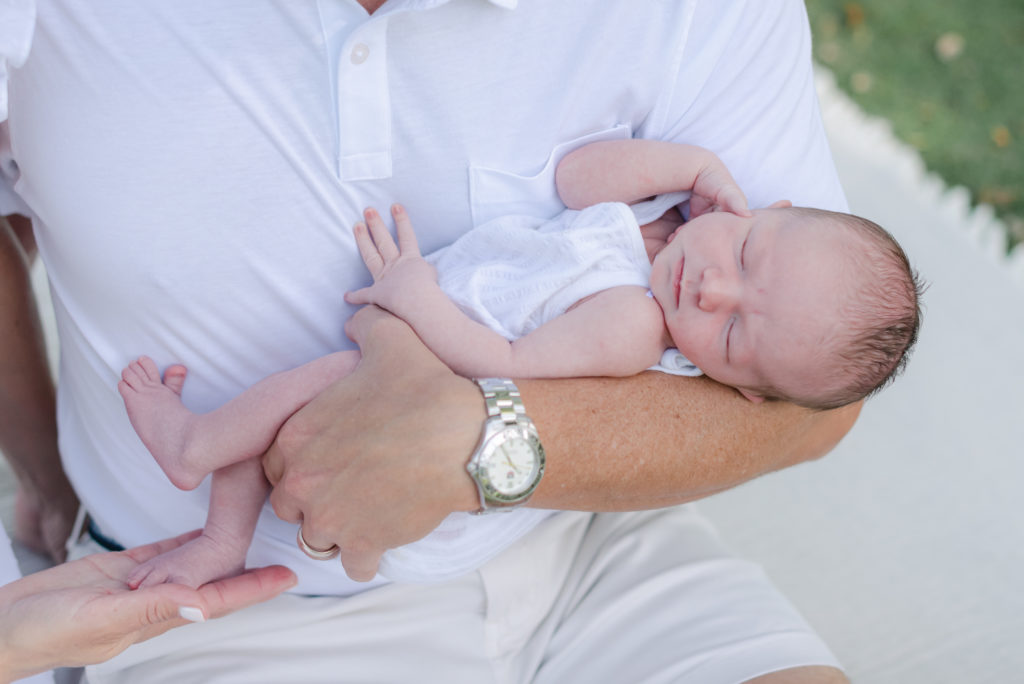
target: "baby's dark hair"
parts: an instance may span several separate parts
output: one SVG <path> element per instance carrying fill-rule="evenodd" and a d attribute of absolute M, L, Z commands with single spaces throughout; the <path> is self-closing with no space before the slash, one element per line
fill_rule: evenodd
<path fill-rule="evenodd" d="M 829 363 L 837 366 L 831 386 L 813 396 L 779 396 L 778 392 L 769 390 L 766 394 L 817 410 L 839 408 L 876 394 L 903 372 L 917 340 L 922 316 L 920 300 L 926 286 L 912 267 L 904 251 L 890 233 L 872 221 L 854 215 L 809 208 L 795 207 L 784 210 L 802 219 L 823 222 L 822 230 L 849 230 L 861 245 L 853 245 L 846 253 L 853 270 L 859 273 L 852 291 L 838 307 L 847 325 L 825 344 L 824 354 Z"/>

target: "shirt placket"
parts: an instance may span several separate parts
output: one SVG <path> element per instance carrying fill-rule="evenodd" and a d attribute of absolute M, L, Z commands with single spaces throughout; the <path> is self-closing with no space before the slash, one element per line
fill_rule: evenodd
<path fill-rule="evenodd" d="M 391 103 L 387 64 L 387 17 L 368 21 L 353 31 L 341 45 L 337 59 L 336 83 L 337 103 L 338 176 L 340 180 L 347 181 L 388 178 L 392 173 L 391 134 Z"/>
<path fill-rule="evenodd" d="M 340 181 L 350 181 L 389 178 L 392 172 L 391 151 L 391 107 L 387 63 L 387 32 L 389 13 L 380 11 L 369 17 L 355 0 L 318 0 L 317 5 L 322 24 L 334 108 L 337 172 Z"/>
<path fill-rule="evenodd" d="M 351 181 L 389 178 L 392 174 L 392 118 L 390 86 L 388 81 L 387 44 L 388 25 L 391 18 L 404 12 L 423 12 L 445 4 L 450 0 L 391 0 L 369 18 L 354 0 L 319 0 L 318 5 L 325 32 L 327 50 L 331 59 L 337 128 L 337 173 L 340 181 Z M 508 9 L 514 8 L 518 0 L 488 0 L 494 5 Z"/>

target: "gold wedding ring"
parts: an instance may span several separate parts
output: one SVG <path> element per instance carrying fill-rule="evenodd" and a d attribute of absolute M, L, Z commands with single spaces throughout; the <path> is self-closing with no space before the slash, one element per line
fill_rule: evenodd
<path fill-rule="evenodd" d="M 339 547 L 335 544 L 329 548 L 324 550 L 318 549 L 310 545 L 304 538 L 302 532 L 302 525 L 300 524 L 297 533 L 297 545 L 307 556 L 315 560 L 326 561 L 337 557 L 340 553 Z"/>

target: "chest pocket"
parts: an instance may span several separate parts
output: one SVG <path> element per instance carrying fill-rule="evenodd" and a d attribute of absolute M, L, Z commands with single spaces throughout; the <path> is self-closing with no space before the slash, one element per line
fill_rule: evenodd
<path fill-rule="evenodd" d="M 500 169 L 471 165 L 469 171 L 470 195 L 473 225 L 478 226 L 497 217 L 508 215 L 526 215 L 542 218 L 553 217 L 565 208 L 558 196 L 555 186 L 555 171 L 560 160 L 568 153 L 591 142 L 631 138 L 631 127 L 626 124 L 620 124 L 611 128 L 598 131 L 559 144 L 554 147 L 540 171 L 532 175 L 523 175 Z"/>

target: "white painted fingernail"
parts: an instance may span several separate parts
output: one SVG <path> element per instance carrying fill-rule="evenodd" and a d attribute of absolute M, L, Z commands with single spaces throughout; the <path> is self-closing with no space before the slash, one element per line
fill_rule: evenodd
<path fill-rule="evenodd" d="M 205 622 L 205 618 L 200 608 L 191 606 L 180 606 L 178 612 L 180 617 L 191 622 Z"/>

